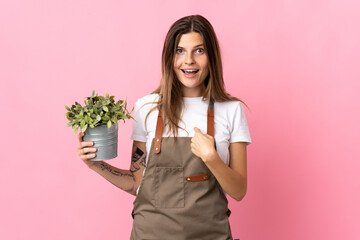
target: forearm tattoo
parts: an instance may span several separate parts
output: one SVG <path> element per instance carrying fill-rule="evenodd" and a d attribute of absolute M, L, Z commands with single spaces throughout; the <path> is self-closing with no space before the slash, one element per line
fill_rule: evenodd
<path fill-rule="evenodd" d="M 105 163 L 101 163 L 100 166 L 103 171 L 105 170 L 116 176 L 122 177 L 122 176 L 126 177 L 130 177 L 132 180 L 134 182 L 129 184 L 131 185 L 126 187 L 124 186 L 119 186 L 110 181 L 112 184 L 116 186 L 121 188 L 123 190 L 129 193 L 133 194 L 134 188 L 135 178 L 133 173 L 128 173 L 122 172 L 112 168 L 112 167 Z"/>
<path fill-rule="evenodd" d="M 146 165 L 146 155 L 140 148 L 136 147 L 132 155 L 132 161 L 130 171 L 131 172 L 133 173 L 139 171 L 141 167 L 145 167 Z"/>
<path fill-rule="evenodd" d="M 135 181 L 134 175 L 133 174 L 125 173 L 119 171 L 112 168 L 108 165 L 105 163 L 101 163 L 100 166 L 102 171 L 106 170 L 114 175 L 119 176 L 126 176 L 130 177 Z"/>
<path fill-rule="evenodd" d="M 131 172 L 122 170 L 122 171 L 117 170 L 103 161 L 100 165 L 100 167 L 102 171 L 107 171 L 116 176 L 123 177 L 130 177 L 132 180 L 132 184 L 131 182 L 127 182 L 127 184 L 121 186 L 117 186 L 124 190 L 125 191 L 134 194 L 135 182 L 136 182 L 134 173 L 141 169 L 141 168 L 146 166 L 146 154 L 139 148 L 134 146 L 133 148 L 134 150 L 133 151 L 131 163 L 130 171 Z"/>

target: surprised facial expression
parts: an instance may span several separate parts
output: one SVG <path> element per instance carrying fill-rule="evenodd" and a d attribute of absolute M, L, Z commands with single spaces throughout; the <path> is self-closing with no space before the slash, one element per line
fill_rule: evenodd
<path fill-rule="evenodd" d="M 204 81 L 209 74 L 208 65 L 208 58 L 205 52 L 204 48 L 204 44 L 202 36 L 196 32 L 190 32 L 181 36 L 179 43 L 176 49 L 174 60 L 174 68 L 176 75 L 178 79 L 181 83 L 184 97 L 197 97 L 202 96 L 202 93 L 205 88 Z"/>

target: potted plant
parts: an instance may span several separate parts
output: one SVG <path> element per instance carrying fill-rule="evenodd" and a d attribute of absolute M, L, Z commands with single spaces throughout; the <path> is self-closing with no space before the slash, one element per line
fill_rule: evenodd
<path fill-rule="evenodd" d="M 71 126 L 74 130 L 73 132 L 75 135 L 79 127 L 80 131 L 85 133 L 83 140 L 86 141 L 93 141 L 94 143 L 93 147 L 97 147 L 97 152 L 96 157 L 91 159 L 92 161 L 108 160 L 117 157 L 118 127 L 118 121 L 133 118 L 130 114 L 133 110 L 130 112 L 126 109 L 127 105 L 127 102 L 122 100 L 115 102 L 114 97 L 106 93 L 106 97 L 95 95 L 95 89 L 92 93 L 91 97 L 85 97 L 85 105 L 83 106 L 77 102 L 69 108 L 66 104 L 65 107 L 67 111 L 65 115 L 69 122 L 66 126 Z"/>

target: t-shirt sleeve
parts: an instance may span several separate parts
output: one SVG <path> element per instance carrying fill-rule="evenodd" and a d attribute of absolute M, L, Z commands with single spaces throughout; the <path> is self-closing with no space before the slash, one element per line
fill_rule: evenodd
<path fill-rule="evenodd" d="M 252 142 L 251 139 L 250 134 L 244 109 L 243 105 L 239 100 L 236 104 L 235 109 L 234 108 L 231 124 L 231 128 L 230 143 L 235 142 L 247 142 L 247 146 L 248 145 Z"/>
<path fill-rule="evenodd" d="M 134 118 L 132 126 L 132 132 L 131 139 L 135 141 L 146 142 L 147 140 L 147 135 L 145 129 L 144 121 L 145 119 L 143 113 L 141 106 L 142 105 L 139 101 L 139 100 L 135 103 L 134 110 L 134 114 L 133 116 Z"/>

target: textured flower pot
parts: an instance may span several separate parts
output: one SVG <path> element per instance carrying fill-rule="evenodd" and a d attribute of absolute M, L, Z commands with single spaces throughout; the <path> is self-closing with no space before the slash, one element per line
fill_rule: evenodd
<path fill-rule="evenodd" d="M 98 161 L 112 159 L 117 157 L 118 134 L 118 124 L 116 123 L 109 128 L 105 125 L 101 125 L 93 128 L 87 128 L 84 135 L 83 140 L 86 141 L 93 141 L 94 145 L 89 147 L 93 147 L 97 148 L 96 157 L 89 160 Z M 92 154 L 92 152 L 86 154 Z"/>

